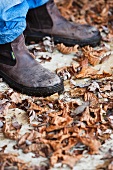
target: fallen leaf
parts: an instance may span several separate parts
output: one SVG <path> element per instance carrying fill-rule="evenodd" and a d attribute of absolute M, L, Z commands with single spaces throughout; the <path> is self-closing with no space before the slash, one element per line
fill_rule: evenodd
<path fill-rule="evenodd" d="M 61 44 L 57 44 L 57 48 L 61 53 L 66 54 L 70 54 L 74 52 L 74 53 L 78 52 L 78 49 L 79 45 L 75 45 L 74 47 L 66 47 L 63 43 Z"/>

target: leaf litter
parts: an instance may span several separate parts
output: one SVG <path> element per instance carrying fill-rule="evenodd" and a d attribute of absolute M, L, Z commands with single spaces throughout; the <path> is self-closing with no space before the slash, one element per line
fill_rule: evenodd
<path fill-rule="evenodd" d="M 10 89 L 0 92 L 0 133 L 4 135 L 5 138 L 15 141 L 14 150 L 21 150 L 24 154 L 33 153 L 35 158 L 44 157 L 48 159 L 47 165 L 32 165 L 28 162 L 24 161 L 18 157 L 20 155 L 13 153 L 6 153 L 5 150 L 6 146 L 2 147 L 0 153 L 0 166 L 1 170 L 4 170 L 8 168 L 23 170 L 33 170 L 37 169 L 44 170 L 54 167 L 59 163 L 62 168 L 65 163 L 71 170 L 84 155 L 84 153 L 93 155 L 98 154 L 103 145 L 112 133 L 113 125 L 113 80 L 112 73 L 105 72 L 101 73 L 93 67 L 106 61 L 109 57 L 110 47 L 106 45 L 106 42 L 110 42 L 112 37 L 113 20 L 112 16 L 113 12 L 112 9 L 113 5 L 111 1 L 98 0 L 98 4 L 95 0 L 87 1 L 89 0 L 81 1 L 72 0 L 60 2 L 56 0 L 59 8 L 64 16 L 68 19 L 74 21 L 78 21 L 81 23 L 88 23 L 97 26 L 100 30 L 102 35 L 103 41 L 98 47 L 94 48 L 87 46 L 82 48 L 77 45 L 74 47 L 67 47 L 63 44 L 55 45 L 53 41 L 47 36 L 37 49 L 36 45 L 33 50 L 30 49 L 34 54 L 39 51 L 48 51 L 52 53 L 56 47 L 61 53 L 66 54 L 74 53 L 75 55 L 72 61 L 77 61 L 78 65 L 76 67 L 73 63 L 69 66 L 56 69 L 56 73 L 64 79 L 64 84 L 69 86 L 61 95 L 55 94 L 49 97 L 43 98 L 33 97 L 20 94 Z M 17 108 L 23 110 L 26 116 L 26 121 L 30 127 L 23 133 L 21 133 L 21 129 L 25 126 L 19 122 L 14 114 L 11 118 L 7 117 L 9 110 Z M 113 169 L 113 162 L 111 158 L 108 162 L 100 166 L 109 169 Z M 43 56 L 39 60 L 51 61 L 50 57 L 45 59 Z M 76 85 L 76 80 L 84 80 L 80 83 Z M 86 83 L 82 83 L 85 79 L 87 79 Z M 110 150 L 108 155 L 112 156 Z M 80 102 L 77 102 L 79 98 Z"/>

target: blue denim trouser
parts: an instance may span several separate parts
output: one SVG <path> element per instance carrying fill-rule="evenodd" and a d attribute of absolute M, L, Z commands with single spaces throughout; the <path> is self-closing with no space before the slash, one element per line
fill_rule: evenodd
<path fill-rule="evenodd" d="M 47 0 L 0 0 L 0 44 L 3 44 L 8 43 L 14 40 L 15 39 L 25 30 L 26 26 L 26 15 L 29 9 L 35 8 L 44 4 L 49 1 Z"/>

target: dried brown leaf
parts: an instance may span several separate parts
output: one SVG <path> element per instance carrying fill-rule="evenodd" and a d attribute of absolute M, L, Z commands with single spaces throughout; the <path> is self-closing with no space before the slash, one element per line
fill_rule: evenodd
<path fill-rule="evenodd" d="M 86 91 L 86 88 L 73 88 L 75 89 L 71 89 L 70 92 L 72 97 L 79 97 L 84 95 Z"/>
<path fill-rule="evenodd" d="M 106 52 L 106 50 L 104 49 L 95 50 L 91 47 L 87 46 L 83 48 L 82 48 L 84 56 L 88 58 L 89 63 L 93 65 L 94 66 L 100 63 L 101 59 L 100 56 Z"/>
<path fill-rule="evenodd" d="M 27 132 L 23 135 L 22 135 L 18 141 L 18 146 L 20 146 L 26 143 L 26 140 L 29 140 L 27 141 L 33 142 L 34 141 L 42 136 L 43 135 L 34 130 L 33 129 L 30 133 L 28 132 Z"/>
<path fill-rule="evenodd" d="M 82 48 L 84 56 L 88 58 L 89 63 L 93 65 L 94 66 L 100 63 L 100 59 L 99 56 L 100 58 L 100 53 L 99 53 L 91 47 L 87 46 L 83 48 Z"/>
<path fill-rule="evenodd" d="M 13 124 L 8 124 L 6 121 L 5 123 L 2 130 L 5 137 L 9 138 L 10 139 L 16 140 L 20 137 L 19 136 L 20 129 L 15 130 L 17 129 L 13 129 L 15 128 L 11 125 Z"/>
<path fill-rule="evenodd" d="M 85 59 L 84 60 L 80 62 L 81 70 L 80 71 L 76 76 L 76 78 L 82 78 L 91 77 L 93 75 L 97 74 L 98 71 L 93 68 L 89 66 L 88 65 L 88 59 L 87 58 Z"/>
<path fill-rule="evenodd" d="M 91 112 L 89 108 L 88 106 L 86 109 L 82 114 L 82 117 L 81 115 L 80 121 L 88 123 L 86 124 L 90 126 L 93 125 L 101 120 L 100 111 L 100 109 L 98 108 L 93 112 L 94 111 Z"/>
<path fill-rule="evenodd" d="M 108 77 L 111 77 L 113 75 L 107 72 L 103 71 L 103 73 L 101 74 L 99 74 L 91 75 L 92 80 L 93 79 L 100 79 Z"/>
<path fill-rule="evenodd" d="M 63 43 L 61 44 L 57 44 L 57 48 L 61 53 L 66 54 L 70 54 L 74 52 L 74 53 L 78 52 L 78 47 L 80 46 L 76 45 L 73 47 L 66 47 Z"/>
<path fill-rule="evenodd" d="M 50 146 L 48 146 L 44 144 L 38 143 L 34 143 L 24 148 L 23 151 L 25 153 L 34 152 L 32 153 L 39 154 L 41 156 L 45 157 L 50 154 L 50 150 L 51 151 L 49 147 Z"/>
<path fill-rule="evenodd" d="M 90 148 L 90 154 L 95 154 L 99 152 L 99 149 L 101 145 L 100 141 L 98 141 L 98 140 L 94 138 L 94 139 L 89 136 L 82 136 L 79 138 L 81 142 Z"/>
<path fill-rule="evenodd" d="M 29 111 L 30 110 L 40 111 L 40 113 L 46 112 L 48 109 L 46 108 L 44 108 L 40 106 L 39 105 L 34 103 L 30 103 Z"/>
<path fill-rule="evenodd" d="M 84 99 L 85 101 L 89 101 L 91 107 L 95 107 L 96 106 L 97 108 L 99 101 L 96 95 L 95 94 L 91 92 L 87 92 L 86 94 L 85 92 Z"/>
<path fill-rule="evenodd" d="M 21 159 L 18 158 L 18 154 L 10 153 L 0 153 L 0 169 L 3 170 L 7 168 L 13 169 L 13 166 L 15 168 L 16 166 L 16 170 L 18 167 L 18 170 L 27 170 L 29 167 L 29 170 L 32 170 L 29 165 L 29 163 L 27 163 Z"/>

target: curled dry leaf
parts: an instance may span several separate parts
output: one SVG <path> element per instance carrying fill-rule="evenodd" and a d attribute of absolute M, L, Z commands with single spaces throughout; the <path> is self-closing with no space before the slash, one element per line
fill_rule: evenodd
<path fill-rule="evenodd" d="M 97 74 L 98 71 L 91 67 L 87 67 L 89 68 L 82 68 L 80 72 L 76 75 L 76 78 L 87 78 L 92 76 L 96 74 Z"/>
<path fill-rule="evenodd" d="M 84 112 L 83 112 L 81 117 L 80 120 L 80 121 L 88 123 L 86 124 L 90 126 L 93 125 L 98 122 L 101 121 L 100 109 L 98 108 L 94 110 L 91 112 L 91 110 L 89 108 L 88 106 Z"/>
<path fill-rule="evenodd" d="M 82 48 L 84 56 L 88 58 L 89 63 L 93 65 L 94 66 L 100 63 L 101 59 L 100 56 L 106 51 L 101 49 L 99 50 L 95 50 L 91 47 L 87 46 L 83 48 Z"/>
<path fill-rule="evenodd" d="M 3 170 L 8 169 L 6 168 L 10 169 L 14 169 L 12 168 L 16 169 L 15 168 L 19 170 L 28 170 L 26 169 L 32 170 L 29 165 L 30 164 L 23 161 L 23 160 L 18 158 L 19 155 L 18 154 L 6 153 L 0 153 L 0 169 Z"/>
<path fill-rule="evenodd" d="M 54 118 L 54 117 L 62 115 L 62 111 L 57 111 L 59 112 L 51 112 L 50 111 L 49 116 Z"/>
<path fill-rule="evenodd" d="M 22 135 L 18 141 L 18 146 L 20 146 L 26 143 L 26 139 L 27 140 L 31 142 L 35 141 L 36 139 L 42 137 L 42 134 L 38 133 L 39 132 L 32 130 L 34 131 L 29 132 L 31 133 L 27 132 L 23 135 Z"/>
<path fill-rule="evenodd" d="M 6 137 L 13 140 L 17 140 L 19 137 L 19 135 L 20 129 L 17 129 L 17 130 L 11 125 L 13 124 L 8 124 L 6 121 L 5 123 L 2 130 L 5 137 Z"/>
<path fill-rule="evenodd" d="M 77 71 L 77 65 L 76 67 L 73 63 L 71 66 L 66 66 L 56 69 L 56 73 L 60 76 L 64 76 L 65 74 L 66 73 L 69 78 L 72 78 L 70 77 L 76 75 Z"/>
<path fill-rule="evenodd" d="M 92 137 L 85 135 L 87 136 L 82 136 L 79 138 L 82 143 L 89 147 L 90 151 L 91 154 L 95 154 L 98 153 L 99 149 L 101 145 L 100 141 L 99 141 L 94 138 L 90 138 Z"/>
<path fill-rule="evenodd" d="M 99 74 L 91 75 L 92 80 L 93 79 L 100 79 L 110 77 L 113 75 L 107 72 L 106 73 L 104 70 L 102 74 Z"/>
<path fill-rule="evenodd" d="M 62 154 L 62 150 L 60 149 L 55 152 L 54 153 L 50 159 L 52 165 L 56 164 L 58 161 L 59 160 L 61 159 L 62 161 L 62 163 L 66 164 L 72 168 L 75 164 L 82 156 L 80 155 L 75 156 Z"/>
<path fill-rule="evenodd" d="M 64 133 L 62 129 L 61 128 L 60 132 L 55 134 L 54 132 L 52 133 L 53 132 L 47 133 L 47 138 L 50 139 L 56 139 L 60 138 L 63 134 Z"/>
<path fill-rule="evenodd" d="M 34 143 L 24 148 L 23 151 L 25 153 L 34 152 L 32 153 L 39 154 L 41 156 L 45 157 L 49 155 L 51 150 L 50 150 L 49 146 L 48 146 L 44 144 L 38 143 Z"/>
<path fill-rule="evenodd" d="M 29 135 L 29 133 L 27 132 L 19 139 L 18 144 L 19 147 L 21 145 L 24 144 L 27 139 L 27 138 Z"/>
<path fill-rule="evenodd" d="M 93 68 L 89 66 L 88 65 L 88 59 L 87 58 L 83 60 L 80 62 L 81 71 L 80 69 L 80 71 L 76 76 L 76 78 L 82 78 L 91 77 L 93 75 L 97 74 L 98 71 Z"/>
<path fill-rule="evenodd" d="M 40 106 L 39 105 L 34 103 L 30 103 L 29 111 L 30 110 L 40 111 L 40 113 L 46 112 L 48 109 L 46 108 L 44 108 Z"/>
<path fill-rule="evenodd" d="M 65 123 L 65 126 L 67 122 L 70 123 L 71 123 L 73 119 L 69 116 L 68 115 L 65 117 L 57 116 L 52 119 L 51 124 L 55 124 L 57 126 L 63 126 Z"/>
<path fill-rule="evenodd" d="M 61 44 L 57 44 L 57 48 L 61 53 L 66 54 L 70 54 L 74 52 L 74 53 L 78 52 L 78 47 L 80 46 L 76 45 L 73 47 L 66 47 L 63 43 Z"/>
<path fill-rule="evenodd" d="M 54 153 L 51 157 L 50 160 L 52 166 L 58 162 L 58 160 L 62 155 L 62 150 L 60 149 L 55 152 Z"/>
<path fill-rule="evenodd" d="M 79 97 L 84 95 L 86 91 L 86 88 L 73 88 L 75 89 L 71 89 L 70 92 L 72 97 Z"/>
<path fill-rule="evenodd" d="M 96 95 L 95 94 L 91 92 L 87 92 L 86 94 L 85 92 L 84 99 L 85 101 L 89 101 L 91 107 L 95 107 L 96 106 L 97 108 L 99 101 Z"/>
<path fill-rule="evenodd" d="M 0 153 L 0 161 L 3 160 L 3 161 L 10 160 L 10 162 L 15 162 L 22 163 L 26 163 L 24 161 L 18 158 L 17 159 L 18 154 L 10 153 L 11 154 L 5 153 Z"/>
<path fill-rule="evenodd" d="M 50 132 L 55 130 L 59 130 L 65 127 L 70 123 L 72 122 L 72 118 L 70 117 L 66 117 L 68 118 L 63 120 L 67 120 L 61 123 L 62 119 L 61 121 L 60 118 L 57 119 L 55 123 L 58 122 L 60 122 L 60 125 L 59 126 L 53 125 L 51 125 L 45 129 L 47 130 L 45 131 Z M 55 120 L 54 119 L 54 121 L 55 121 Z"/>

